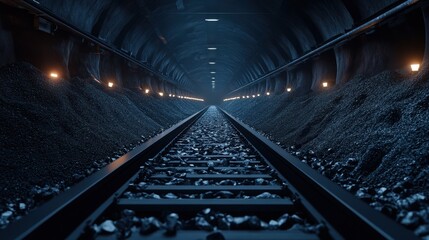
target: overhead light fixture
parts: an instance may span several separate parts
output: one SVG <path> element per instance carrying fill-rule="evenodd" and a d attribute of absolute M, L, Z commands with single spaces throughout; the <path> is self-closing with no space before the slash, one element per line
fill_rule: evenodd
<path fill-rule="evenodd" d="M 172 97 L 172 94 L 169 94 L 169 97 Z"/>
<path fill-rule="evenodd" d="M 219 20 L 220 19 L 212 18 L 208 18 L 204 20 L 207 22 L 218 22 Z"/>
<path fill-rule="evenodd" d="M 211 50 L 217 50 L 217 48 L 215 47 L 209 47 L 206 49 Z"/>
<path fill-rule="evenodd" d="M 212 74 L 216 74 L 216 72 L 209 72 Z"/>
<path fill-rule="evenodd" d="M 267 92 L 266 95 L 269 96 L 270 94 L 270 92 Z"/>
<path fill-rule="evenodd" d="M 215 81 L 212 81 L 212 83 L 215 83 Z"/>
<path fill-rule="evenodd" d="M 59 74 L 55 72 L 52 72 L 48 75 L 52 78 L 56 78 L 55 79 L 59 77 Z"/>
<path fill-rule="evenodd" d="M 147 94 L 151 91 L 149 89 L 145 89 L 145 93 Z"/>
<path fill-rule="evenodd" d="M 216 77 L 212 77 L 213 81 L 215 78 Z"/>
<path fill-rule="evenodd" d="M 257 96 L 253 95 L 251 96 L 254 98 Z"/>
<path fill-rule="evenodd" d="M 287 92 L 291 92 L 293 90 L 291 88 L 287 88 L 286 90 Z"/>
<path fill-rule="evenodd" d="M 260 95 L 261 94 L 257 94 L 258 98 Z"/>
<path fill-rule="evenodd" d="M 411 67 L 411 71 L 414 72 L 415 72 L 419 71 L 420 65 L 421 64 L 411 64 L 410 67 Z"/>
<path fill-rule="evenodd" d="M 328 87 L 328 82 L 323 82 L 322 85 L 325 89 L 326 88 Z"/>
<path fill-rule="evenodd" d="M 108 82 L 108 87 L 112 88 L 114 85 L 114 83 L 112 82 Z"/>
<path fill-rule="evenodd" d="M 157 93 L 162 97 L 163 95 L 164 97 L 164 93 L 162 92 Z"/>
<path fill-rule="evenodd" d="M 209 62 L 210 65 L 215 65 L 217 63 L 215 62 Z"/>

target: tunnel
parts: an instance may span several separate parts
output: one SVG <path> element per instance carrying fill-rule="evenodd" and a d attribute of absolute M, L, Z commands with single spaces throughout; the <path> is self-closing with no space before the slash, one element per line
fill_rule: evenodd
<path fill-rule="evenodd" d="M 0 239 L 97 239 L 101 238 L 138 239 L 418 239 L 429 239 L 429 0 L 159 0 L 0 0 L 0 157 Z"/>

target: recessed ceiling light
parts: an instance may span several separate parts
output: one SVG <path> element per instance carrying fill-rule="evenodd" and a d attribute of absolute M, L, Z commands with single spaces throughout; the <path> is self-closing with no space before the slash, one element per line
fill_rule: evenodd
<path fill-rule="evenodd" d="M 220 20 L 218 19 L 213 18 L 209 18 L 204 20 L 207 22 L 217 22 Z"/>
<path fill-rule="evenodd" d="M 215 79 L 215 77 L 212 77 L 212 79 Z"/>
<path fill-rule="evenodd" d="M 212 74 L 216 74 L 216 72 L 209 72 Z"/>
<path fill-rule="evenodd" d="M 212 81 L 212 83 L 215 83 L 215 81 Z"/>
<path fill-rule="evenodd" d="M 215 47 L 210 47 L 206 49 L 210 50 L 217 50 L 217 48 Z"/>
<path fill-rule="evenodd" d="M 216 62 L 209 62 L 210 65 L 212 65 L 216 64 Z"/>

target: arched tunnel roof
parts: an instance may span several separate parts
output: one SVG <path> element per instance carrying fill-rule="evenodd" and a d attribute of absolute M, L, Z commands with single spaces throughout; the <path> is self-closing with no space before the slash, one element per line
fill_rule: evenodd
<path fill-rule="evenodd" d="M 40 0 L 40 5 L 46 8 L 83 31 L 89 33 L 102 40 L 128 52 L 139 61 L 147 63 L 151 68 L 162 73 L 181 86 L 195 92 L 204 93 L 211 92 L 213 77 L 216 82 L 216 92 L 221 95 L 233 90 L 272 70 L 293 60 L 326 41 L 352 28 L 381 10 L 399 2 L 394 0 L 362 0 L 358 1 L 346 0 L 224 0 L 133 0 L 126 1 L 116 0 L 62 0 Z M 218 21 L 206 21 L 206 19 L 218 19 Z"/>

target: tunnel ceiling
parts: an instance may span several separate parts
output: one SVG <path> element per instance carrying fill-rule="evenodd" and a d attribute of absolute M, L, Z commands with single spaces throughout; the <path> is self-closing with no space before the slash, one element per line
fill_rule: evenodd
<path fill-rule="evenodd" d="M 260 0 L 132 0 L 125 1 L 119 0 L 62 0 L 40 0 L 40 5 L 48 9 L 75 26 L 129 53 L 138 60 L 146 63 L 156 70 L 161 72 L 173 81 L 190 90 L 205 95 L 212 93 L 223 95 L 296 58 L 327 40 L 352 28 L 383 9 L 393 6 L 401 1 L 389 0 L 272 0 L 268 1 Z M 219 19 L 219 22 L 209 22 L 204 19 Z M 213 76 L 216 89 L 212 89 Z M 218 50 L 207 50 L 214 47 Z M 213 66 L 208 62 L 216 62 Z"/>

